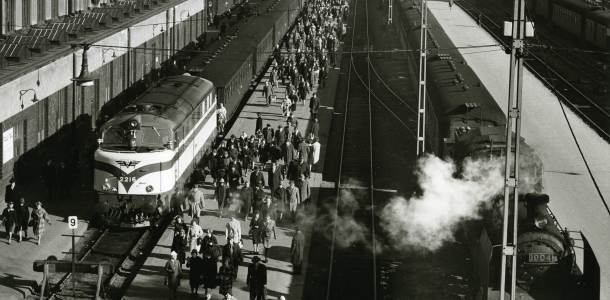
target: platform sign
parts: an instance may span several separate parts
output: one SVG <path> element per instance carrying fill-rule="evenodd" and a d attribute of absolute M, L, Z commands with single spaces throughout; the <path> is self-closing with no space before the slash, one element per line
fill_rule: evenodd
<path fill-rule="evenodd" d="M 68 219 L 68 223 L 69 229 L 77 229 L 78 227 L 78 220 L 77 216 L 69 216 Z"/>
<path fill-rule="evenodd" d="M 10 128 L 3 132 L 2 139 L 2 159 L 3 165 L 12 159 L 13 159 L 14 155 L 13 146 L 14 148 L 14 134 L 12 126 L 11 128 Z"/>

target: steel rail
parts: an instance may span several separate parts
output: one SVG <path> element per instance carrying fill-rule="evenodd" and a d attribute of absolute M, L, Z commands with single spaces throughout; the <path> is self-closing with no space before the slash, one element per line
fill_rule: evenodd
<path fill-rule="evenodd" d="M 328 277 L 326 295 L 326 300 L 331 300 L 331 292 L 333 268 L 337 227 L 337 221 L 339 210 L 339 203 L 341 200 L 341 177 L 343 166 L 343 155 L 345 148 L 345 140 L 348 118 L 348 108 L 350 97 L 349 98 L 350 93 L 351 71 L 351 63 L 347 75 L 347 85 L 346 98 L 344 108 L 344 118 L 343 122 L 341 140 L 339 160 L 338 171 L 338 175 L 336 181 L 336 196 L 334 216 L 330 253 Z M 354 46 L 355 29 L 357 9 L 358 0 L 353 0 L 354 4 L 352 29 L 351 44 L 350 51 L 352 51 Z M 350 60 L 353 61 L 353 54 L 350 54 Z"/>

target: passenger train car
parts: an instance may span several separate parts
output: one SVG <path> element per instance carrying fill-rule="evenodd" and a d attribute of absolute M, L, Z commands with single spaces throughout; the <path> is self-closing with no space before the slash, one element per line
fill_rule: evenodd
<path fill-rule="evenodd" d="M 187 72 L 209 79 L 215 86 L 219 103 L 224 103 L 229 120 L 238 109 L 245 94 L 252 89 L 252 84 L 265 68 L 276 45 L 280 44 L 284 36 L 293 25 L 303 6 L 303 0 L 277 0 L 266 9 L 261 11 L 259 16 L 247 21 L 228 45 L 223 52 L 212 57 L 208 54 L 202 54 L 195 56 L 185 68 Z"/>
<path fill-rule="evenodd" d="M 532 10 L 537 16 L 550 23 L 558 29 L 597 47 L 605 50 L 610 48 L 610 11 L 600 6 L 595 6 L 582 0 L 528 0 L 527 3 L 532 7 Z"/>
<path fill-rule="evenodd" d="M 95 152 L 94 189 L 98 194 L 100 203 L 106 203 L 111 209 L 108 217 L 110 222 L 124 226 L 145 226 L 149 217 L 161 210 L 169 208 L 173 194 L 185 181 L 196 163 L 211 144 L 216 136 L 216 96 L 214 86 L 210 81 L 185 74 L 165 78 L 157 85 L 147 90 L 101 127 L 99 141 L 99 149 Z"/>

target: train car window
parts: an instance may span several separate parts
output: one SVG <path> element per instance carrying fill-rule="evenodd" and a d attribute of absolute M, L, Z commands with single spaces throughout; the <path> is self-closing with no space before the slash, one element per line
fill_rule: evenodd
<path fill-rule="evenodd" d="M 140 134 L 140 141 L 142 146 L 162 148 L 164 144 L 167 144 L 170 138 L 171 134 L 169 129 L 158 128 L 151 126 L 142 126 Z"/>
<path fill-rule="evenodd" d="M 102 134 L 102 148 L 106 147 L 119 146 L 127 145 L 128 143 L 124 129 L 119 127 L 108 127 Z"/>

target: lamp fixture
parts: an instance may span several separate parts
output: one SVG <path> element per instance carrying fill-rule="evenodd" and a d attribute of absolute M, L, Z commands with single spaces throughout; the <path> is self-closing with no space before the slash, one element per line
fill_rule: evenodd
<path fill-rule="evenodd" d="M 36 103 L 38 100 L 35 90 L 30 88 L 30 89 L 19 90 L 19 99 L 21 103 L 20 106 L 22 110 L 24 108 L 23 97 L 25 95 L 30 91 L 34 93 L 34 95 L 32 99 L 31 98 L 32 103 Z"/>
<path fill-rule="evenodd" d="M 84 43 L 79 45 L 83 48 L 83 49 L 80 75 L 77 77 L 72 79 L 76 84 L 78 86 L 85 87 L 92 86 L 96 83 L 94 83 L 95 77 L 91 76 L 88 70 L 88 66 L 87 51 L 90 47 L 92 45 Z"/>

